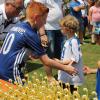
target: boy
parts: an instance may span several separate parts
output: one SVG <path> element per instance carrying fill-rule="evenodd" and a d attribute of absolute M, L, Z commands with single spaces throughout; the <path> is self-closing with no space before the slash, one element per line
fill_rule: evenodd
<path fill-rule="evenodd" d="M 20 66 L 23 62 L 23 57 L 25 56 L 27 49 L 30 49 L 35 56 L 39 57 L 39 58 L 43 63 L 44 64 L 48 66 L 52 66 L 58 69 L 60 69 L 69 72 L 69 74 L 77 73 L 76 69 L 74 67 L 70 66 L 63 65 L 54 61 L 51 59 L 49 59 L 45 52 L 45 51 L 41 44 L 40 39 L 37 33 L 37 29 L 38 31 L 42 25 L 43 26 L 46 22 L 46 20 L 49 10 L 49 9 L 42 4 L 41 3 L 33 2 L 30 4 L 29 4 L 26 10 L 26 20 L 25 22 L 21 22 L 15 25 L 15 26 L 11 28 L 6 37 L 2 47 L 0 51 L 0 78 L 7 81 L 10 79 L 19 83 L 19 84 L 23 84 L 22 80 L 24 77 L 24 76 L 20 69 Z"/>
<path fill-rule="evenodd" d="M 77 69 L 78 73 L 74 75 L 75 74 L 71 75 L 63 71 L 59 70 L 58 75 L 58 80 L 62 81 L 62 83 L 69 83 L 70 85 L 70 89 L 72 94 L 74 90 L 75 90 L 77 89 L 73 87 L 76 86 L 78 86 L 83 84 L 83 81 L 84 79 L 82 67 L 83 67 L 82 59 L 82 55 L 80 47 L 80 43 L 79 39 L 75 36 L 75 31 L 76 33 L 79 28 L 79 24 L 78 20 L 73 16 L 69 15 L 65 17 L 61 20 L 60 24 L 62 28 L 61 30 L 64 35 L 67 36 L 68 39 L 66 41 L 63 47 L 62 53 L 61 56 L 61 60 L 57 60 L 57 59 L 55 60 L 62 64 L 72 65 Z"/>

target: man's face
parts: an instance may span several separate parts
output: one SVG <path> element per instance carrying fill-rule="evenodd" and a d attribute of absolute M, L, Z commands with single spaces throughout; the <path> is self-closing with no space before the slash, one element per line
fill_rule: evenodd
<path fill-rule="evenodd" d="M 8 9 L 9 10 L 7 14 L 7 17 L 14 18 L 12 17 L 17 17 L 23 8 L 23 1 L 25 0 L 15 0 L 15 3 L 11 4 L 9 4 Z"/>
<path fill-rule="evenodd" d="M 42 16 L 40 16 L 38 17 L 36 22 L 38 23 L 36 24 L 38 28 L 39 28 L 45 24 L 46 24 L 46 21 L 48 13 L 46 14 L 45 14 Z"/>

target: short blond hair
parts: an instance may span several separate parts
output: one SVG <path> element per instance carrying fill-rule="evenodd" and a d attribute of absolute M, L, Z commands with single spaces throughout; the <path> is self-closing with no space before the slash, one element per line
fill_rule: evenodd
<path fill-rule="evenodd" d="M 60 25 L 63 27 L 67 27 L 72 30 L 74 31 L 78 31 L 79 27 L 79 23 L 77 19 L 73 16 L 69 15 L 66 16 L 62 19 L 60 21 Z"/>

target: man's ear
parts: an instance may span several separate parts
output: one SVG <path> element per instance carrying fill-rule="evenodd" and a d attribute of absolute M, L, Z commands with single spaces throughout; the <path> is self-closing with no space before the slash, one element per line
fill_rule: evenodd
<path fill-rule="evenodd" d="M 39 20 L 39 15 L 35 14 L 32 14 L 30 18 L 31 22 L 35 24 L 38 22 L 39 22 L 40 18 Z"/>
<path fill-rule="evenodd" d="M 33 14 L 32 18 L 35 20 L 37 20 L 39 17 L 39 15 L 37 14 Z"/>

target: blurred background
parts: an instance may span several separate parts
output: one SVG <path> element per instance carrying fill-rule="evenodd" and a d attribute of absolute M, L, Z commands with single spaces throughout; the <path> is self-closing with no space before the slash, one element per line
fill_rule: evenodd
<path fill-rule="evenodd" d="M 1 4 L 6 0 L 0 0 L 0 4 Z"/>

